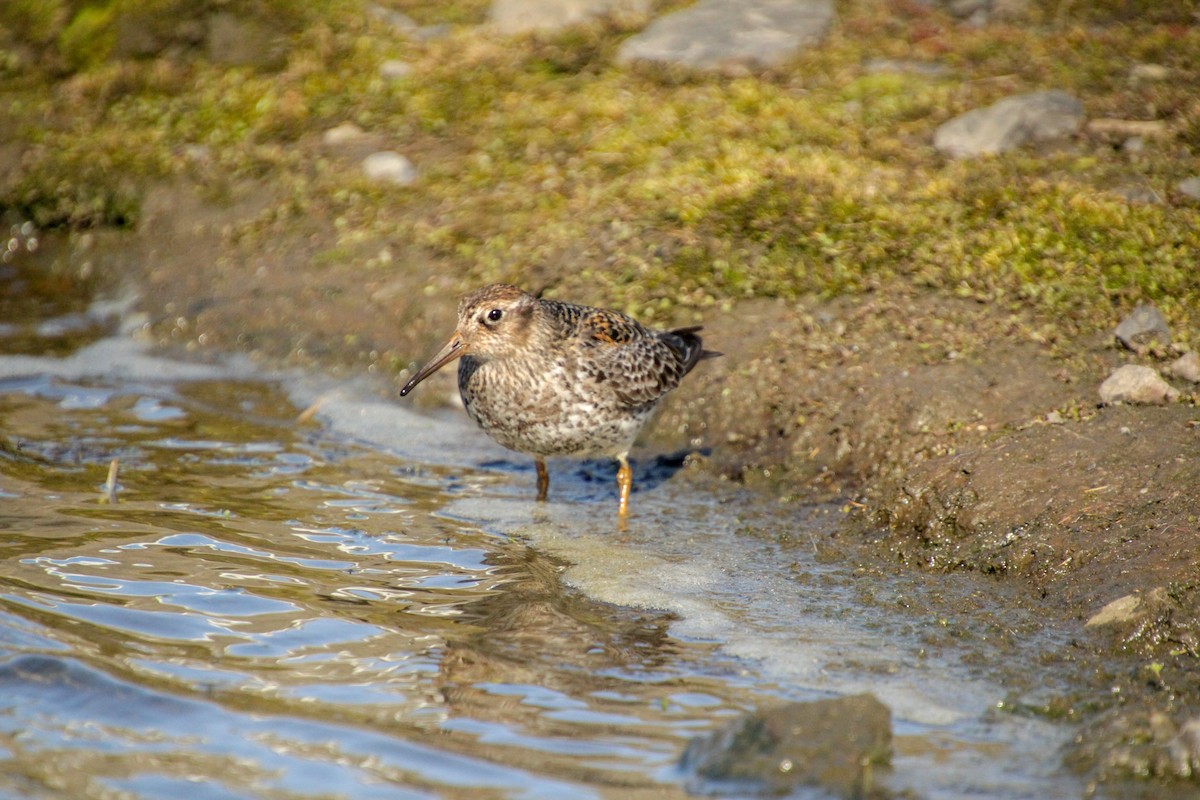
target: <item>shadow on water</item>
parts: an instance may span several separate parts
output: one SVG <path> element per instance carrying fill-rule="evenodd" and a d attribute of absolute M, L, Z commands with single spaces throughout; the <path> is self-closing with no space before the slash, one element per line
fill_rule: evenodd
<path fill-rule="evenodd" d="M 988 587 L 947 578 L 934 584 L 819 557 L 839 514 L 837 508 L 782 506 L 689 476 L 682 454 L 640 462 L 630 529 L 616 535 L 609 465 L 554 463 L 551 502 L 532 503 L 532 471 L 454 417 L 421 418 L 368 392 L 297 374 L 262 380 L 247 364 L 187 365 L 148 355 L 110 306 L 84 313 L 93 336 L 35 354 L 26 340 L 0 358 L 0 792 L 11 797 L 140 798 L 675 797 L 687 793 L 675 765 L 688 740 L 755 706 L 869 691 L 894 713 L 895 751 L 888 787 L 929 798 L 1078 796 L 1083 789 L 1060 769 L 1056 749 L 1072 732 L 1064 725 L 995 710 L 1001 699 L 1056 691 L 1054 679 L 1028 667 L 1059 644 L 1035 620 L 988 615 Z M 115 503 L 102 492 L 111 459 L 120 462 Z M 322 398 L 317 422 L 296 424 L 297 409 Z"/>
<path fill-rule="evenodd" d="M 560 495 L 574 502 L 605 503 L 611 504 L 617 501 L 618 493 L 616 478 L 617 462 L 613 459 L 564 460 L 553 461 L 556 467 L 553 480 L 556 495 Z M 690 456 L 697 455 L 704 456 L 712 452 L 707 447 L 655 455 L 640 459 L 635 457 L 629 459 L 633 474 L 633 489 L 635 493 L 652 491 L 684 469 Z M 521 456 L 486 459 L 478 464 L 480 469 L 513 473 L 516 483 L 526 482 L 532 486 L 535 481 L 535 469 L 532 459 L 515 460 Z"/>

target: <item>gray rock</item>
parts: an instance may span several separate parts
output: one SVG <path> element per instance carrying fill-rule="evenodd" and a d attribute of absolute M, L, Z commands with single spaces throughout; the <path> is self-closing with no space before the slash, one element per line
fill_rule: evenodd
<path fill-rule="evenodd" d="M 1194 350 L 1183 355 L 1168 365 L 1164 371 L 1170 375 L 1194 383 L 1200 383 L 1200 355 Z"/>
<path fill-rule="evenodd" d="M 1169 324 L 1157 307 L 1152 304 L 1143 303 L 1136 306 L 1132 312 L 1121 321 L 1114 331 L 1114 335 L 1123 345 L 1131 350 L 1138 351 L 1144 350 L 1145 346 L 1156 340 L 1162 344 L 1170 344 L 1171 334 Z"/>
<path fill-rule="evenodd" d="M 703 794 L 724 784 L 753 785 L 774 793 L 785 793 L 802 786 L 820 787 L 825 793 L 843 797 L 872 797 L 871 766 L 889 763 L 892 737 L 890 710 L 871 694 L 790 704 L 739 718 L 715 733 L 692 740 L 681 759 L 681 767 L 690 774 L 689 790 Z"/>
<path fill-rule="evenodd" d="M 502 33 L 512 34 L 535 30 L 554 30 L 585 22 L 607 15 L 643 15 L 650 12 L 650 0 L 493 0 L 489 13 L 489 21 Z"/>
<path fill-rule="evenodd" d="M 1200 199 L 1200 176 L 1194 176 L 1180 181 L 1176 187 L 1180 193 L 1195 199 Z"/>
<path fill-rule="evenodd" d="M 626 40 L 616 54 L 619 64 L 643 61 L 701 69 L 760 68 L 775 66 L 823 39 L 834 17 L 833 0 L 701 0 L 694 5 L 659 18 L 640 33 Z"/>
<path fill-rule="evenodd" d="M 1113 372 L 1099 387 L 1100 400 L 1104 405 L 1120 402 L 1153 405 L 1161 405 L 1173 402 L 1179 397 L 1180 392 L 1172 387 L 1152 368 L 1138 365 L 1124 365 Z"/>
<path fill-rule="evenodd" d="M 363 169 L 368 178 L 383 182 L 388 182 L 400 185 L 409 185 L 417 178 L 417 172 L 411 161 L 404 156 L 393 151 L 383 151 L 374 153 L 365 158 L 362 163 Z"/>
<path fill-rule="evenodd" d="M 1077 133 L 1084 121 L 1084 109 L 1079 100 L 1065 91 L 1051 90 L 1010 97 L 985 108 L 970 111 L 941 125 L 934 134 L 934 146 L 939 151 L 956 158 L 985 154 L 1006 152 L 1026 144 L 1068 137 Z"/>

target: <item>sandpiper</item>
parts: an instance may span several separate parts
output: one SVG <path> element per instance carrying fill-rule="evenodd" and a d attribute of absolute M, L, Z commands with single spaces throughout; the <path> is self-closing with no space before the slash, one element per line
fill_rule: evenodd
<path fill-rule="evenodd" d="M 460 299 L 456 331 L 443 348 L 410 379 L 399 393 L 404 397 L 433 372 L 459 358 L 458 387 L 467 412 L 491 438 L 507 448 L 532 455 L 536 463 L 538 499 L 545 501 L 550 480 L 544 459 L 551 456 L 609 456 L 618 460 L 619 516 L 626 518 L 633 475 L 627 459 L 630 448 L 664 396 L 701 360 L 721 354 L 703 349 L 698 326 L 665 331 L 649 329 L 621 312 L 538 298 L 512 285 L 493 284 L 474 291 Z"/>

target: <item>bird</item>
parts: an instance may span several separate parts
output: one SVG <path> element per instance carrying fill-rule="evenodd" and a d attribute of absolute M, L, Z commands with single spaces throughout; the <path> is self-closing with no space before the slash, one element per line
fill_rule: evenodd
<path fill-rule="evenodd" d="M 623 522 L 628 512 L 633 478 L 627 455 L 662 400 L 699 362 L 722 354 L 704 348 L 698 326 L 661 330 L 650 328 L 621 312 L 538 297 L 510 284 L 490 284 L 464 295 L 458 305 L 456 330 L 442 348 L 412 375 L 400 391 L 401 398 L 442 367 L 458 359 L 458 386 L 465 410 L 480 428 L 503 447 L 535 457 L 538 501 L 548 498 L 549 476 L 545 459 L 552 456 L 613 457 L 618 463 L 618 516 Z"/>

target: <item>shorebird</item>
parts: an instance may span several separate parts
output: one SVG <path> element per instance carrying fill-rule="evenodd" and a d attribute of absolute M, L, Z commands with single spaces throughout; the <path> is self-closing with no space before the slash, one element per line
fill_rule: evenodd
<path fill-rule="evenodd" d="M 647 328 L 625 314 L 616 311 L 538 298 L 512 285 L 492 284 L 469 293 L 459 302 L 456 329 L 448 341 L 399 391 L 405 397 L 422 381 L 449 362 L 459 358 L 458 386 L 466 411 L 487 434 L 504 447 L 535 457 L 538 500 L 546 500 L 550 480 L 545 460 L 549 456 L 610 456 L 618 461 L 619 518 L 626 518 L 633 479 L 627 453 L 661 401 L 700 360 L 721 355 L 703 348 L 698 326 L 664 331 Z"/>

